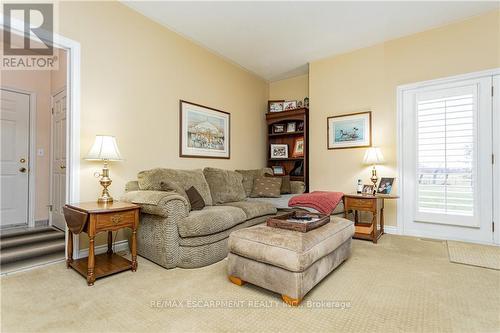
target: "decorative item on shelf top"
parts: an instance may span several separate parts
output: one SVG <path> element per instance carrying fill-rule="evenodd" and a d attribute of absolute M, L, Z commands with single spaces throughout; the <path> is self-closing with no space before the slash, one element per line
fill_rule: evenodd
<path fill-rule="evenodd" d="M 361 147 L 371 147 L 371 111 L 365 112 L 328 117 L 327 122 L 328 131 L 327 135 L 328 139 L 328 149 L 358 148 Z"/>
<path fill-rule="evenodd" d="M 293 147 L 292 157 L 296 158 L 305 156 L 304 155 L 304 137 L 297 137 L 299 138 L 295 138 L 294 143 L 294 149 Z"/>
<path fill-rule="evenodd" d="M 304 131 L 304 123 L 305 122 L 301 121 L 298 123 L 297 130 L 298 131 Z"/>
<path fill-rule="evenodd" d="M 309 108 L 309 99 L 310 98 L 306 97 L 304 99 L 304 106 L 305 108 Z"/>
<path fill-rule="evenodd" d="M 295 122 L 291 122 L 287 124 L 287 132 L 295 132 L 296 130 L 296 124 Z"/>
<path fill-rule="evenodd" d="M 285 175 L 285 170 L 283 166 L 272 166 L 273 174 L 276 175 Z"/>
<path fill-rule="evenodd" d="M 297 100 L 297 108 L 302 108 L 303 107 L 303 103 L 300 99 L 298 102 Z"/>
<path fill-rule="evenodd" d="M 283 108 L 285 112 L 286 111 L 293 110 L 297 108 L 297 101 L 295 100 L 291 101 L 285 101 L 284 104 Z"/>
<path fill-rule="evenodd" d="M 180 157 L 200 157 L 230 159 L 230 113 L 186 101 L 180 100 Z"/>
<path fill-rule="evenodd" d="M 284 100 L 272 100 L 268 101 L 268 112 L 280 112 L 284 110 L 283 107 L 284 107 L 283 102 L 284 104 Z"/>
<path fill-rule="evenodd" d="M 376 171 L 376 165 L 384 163 L 384 158 L 379 147 L 373 147 L 368 149 L 365 153 L 363 163 L 367 165 L 372 165 L 372 173 L 371 178 L 370 178 L 373 184 L 374 188 L 376 188 L 377 183 L 378 179 Z M 373 190 L 374 195 L 375 194 L 375 190 Z"/>
<path fill-rule="evenodd" d="M 117 146 L 116 140 L 114 136 L 97 135 L 93 145 L 84 160 L 97 160 L 105 162 L 101 173 L 97 172 L 93 175 L 100 178 L 100 183 L 103 188 L 101 195 L 96 202 L 103 203 L 110 203 L 114 201 L 107 188 L 111 185 L 112 181 L 109 177 L 108 161 L 121 161 L 122 159 L 121 155 Z"/>
<path fill-rule="evenodd" d="M 273 132 L 274 134 L 283 133 L 285 132 L 285 125 L 283 124 L 273 124 Z"/>
<path fill-rule="evenodd" d="M 382 194 L 389 194 L 391 193 L 394 180 L 394 178 L 390 178 L 382 177 L 378 188 L 377 193 Z"/>
<path fill-rule="evenodd" d="M 373 194 L 374 192 L 374 185 L 365 185 L 367 184 L 363 185 L 362 195 L 363 194 Z"/>
<path fill-rule="evenodd" d="M 288 158 L 288 145 L 286 144 L 271 144 L 270 149 L 270 158 L 273 159 L 280 159 L 280 158 L 284 159 Z"/>

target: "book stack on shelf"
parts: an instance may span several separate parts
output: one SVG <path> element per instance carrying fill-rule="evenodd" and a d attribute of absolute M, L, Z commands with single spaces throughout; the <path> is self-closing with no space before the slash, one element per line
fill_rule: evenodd
<path fill-rule="evenodd" d="M 307 193 L 309 180 L 308 173 L 308 115 L 309 109 L 303 106 L 299 107 L 296 102 L 292 107 L 288 106 L 286 101 L 269 101 L 269 111 L 266 115 L 266 119 L 268 130 L 268 166 L 273 168 L 275 175 L 289 175 L 291 180 L 304 181 Z"/>

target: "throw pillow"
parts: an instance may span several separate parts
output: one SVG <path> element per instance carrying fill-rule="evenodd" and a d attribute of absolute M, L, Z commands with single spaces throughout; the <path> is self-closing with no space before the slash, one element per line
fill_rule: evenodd
<path fill-rule="evenodd" d="M 187 189 L 193 186 L 195 187 L 202 197 L 206 205 L 212 205 L 212 200 L 209 187 L 202 170 L 198 169 L 192 170 L 181 170 L 175 169 L 155 168 L 157 169 L 146 170 L 138 173 L 138 178 L 139 188 L 142 190 L 161 190 L 160 186 L 160 182 L 166 180 L 175 182 L 185 189 Z"/>
<path fill-rule="evenodd" d="M 255 178 L 254 185 L 252 192 L 250 196 L 253 197 L 267 197 L 276 198 L 280 197 L 281 188 L 282 180 L 281 178 L 273 177 L 267 177 L 259 177 Z"/>
<path fill-rule="evenodd" d="M 160 182 L 160 189 L 161 191 L 174 192 L 180 195 L 186 199 L 189 205 L 190 201 L 187 195 L 185 190 L 177 183 L 172 181 L 165 180 Z M 188 210 L 191 210 L 190 206 Z"/>
<path fill-rule="evenodd" d="M 246 196 L 250 196 L 252 192 L 255 178 L 257 177 L 267 175 L 265 174 L 273 175 L 273 172 L 271 168 L 262 168 L 264 169 L 242 170 L 234 170 L 237 172 L 241 174 L 242 174 L 243 178 L 242 182 L 245 190 Z"/>
<path fill-rule="evenodd" d="M 203 172 L 206 180 L 209 186 L 213 203 L 214 204 L 223 204 L 229 202 L 235 202 L 244 200 L 246 196 L 245 190 L 242 183 L 243 176 L 239 173 L 232 171 L 208 167 L 203 170 Z"/>
<path fill-rule="evenodd" d="M 204 208 L 205 207 L 205 203 L 202 197 L 199 192 L 198 192 L 194 186 L 191 186 L 186 192 L 187 196 L 188 196 L 192 211 L 193 210 L 200 210 Z"/>
<path fill-rule="evenodd" d="M 280 192 L 282 194 L 290 194 L 291 192 L 291 187 L 290 176 L 288 175 L 284 176 L 273 176 L 276 178 L 281 178 L 282 180 L 282 182 Z"/>

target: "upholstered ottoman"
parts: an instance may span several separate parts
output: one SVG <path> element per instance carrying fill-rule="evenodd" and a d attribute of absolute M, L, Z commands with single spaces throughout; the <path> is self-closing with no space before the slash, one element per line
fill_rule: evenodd
<path fill-rule="evenodd" d="M 281 294 L 284 301 L 292 305 L 298 305 L 303 298 L 312 288 L 350 256 L 351 252 L 351 239 L 354 233 L 354 223 L 344 218 L 332 216 L 328 224 L 306 233 L 269 227 L 261 225 L 235 231 L 229 236 L 228 274 L 231 281 L 239 286 L 247 282 Z"/>

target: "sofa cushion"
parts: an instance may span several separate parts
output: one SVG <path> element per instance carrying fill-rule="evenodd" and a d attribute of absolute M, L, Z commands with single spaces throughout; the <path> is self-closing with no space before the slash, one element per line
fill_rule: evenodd
<path fill-rule="evenodd" d="M 228 202 L 240 201 L 246 199 L 246 194 L 242 182 L 243 177 L 239 172 L 207 167 L 203 171 L 206 180 L 209 186 L 212 198 L 213 204 L 222 204 Z"/>
<path fill-rule="evenodd" d="M 246 216 L 243 210 L 236 207 L 226 206 L 206 206 L 201 210 L 195 211 L 191 211 L 186 218 L 179 220 L 178 225 L 179 235 L 182 237 L 194 237 L 208 235 L 226 230 L 246 220 Z"/>
<path fill-rule="evenodd" d="M 302 272 L 310 266 L 316 261 L 329 254 L 354 235 L 354 225 L 352 221 L 338 217 L 331 217 L 331 222 L 323 226 L 308 232 L 304 233 L 288 230 L 268 227 L 264 225 L 260 225 L 244 229 L 238 230 L 230 234 L 229 241 L 229 248 L 230 252 L 257 261 L 280 267 L 293 272 Z"/>
<path fill-rule="evenodd" d="M 212 205 L 212 200 L 208 183 L 207 183 L 202 170 L 201 169 L 191 170 L 181 170 L 161 168 L 142 171 L 138 173 L 138 182 L 141 190 L 161 190 L 161 185 L 159 184 L 163 181 L 172 181 L 180 185 L 185 190 L 189 189 L 192 185 L 195 187 L 202 197 L 206 205 Z"/>
<path fill-rule="evenodd" d="M 271 177 L 257 177 L 254 182 L 254 186 L 250 197 L 254 198 L 257 197 L 274 197 L 272 198 L 280 197 L 282 180 L 281 178 Z"/>
<path fill-rule="evenodd" d="M 230 206 L 237 207 L 241 209 L 245 212 L 247 219 L 251 219 L 253 218 L 271 214 L 276 214 L 277 210 L 272 204 L 255 200 L 256 201 L 242 201 L 226 203 L 225 206 Z"/>
<path fill-rule="evenodd" d="M 266 174 L 273 175 L 273 172 L 271 168 L 262 168 L 264 169 L 242 170 L 234 170 L 237 172 L 243 175 L 243 179 L 242 183 L 245 190 L 246 196 L 250 196 L 251 193 L 254 185 L 254 181 L 256 177 L 260 177 L 265 175 Z"/>

